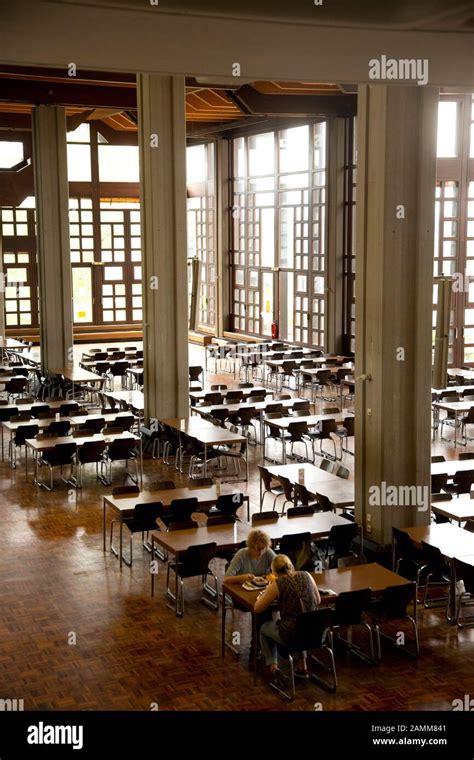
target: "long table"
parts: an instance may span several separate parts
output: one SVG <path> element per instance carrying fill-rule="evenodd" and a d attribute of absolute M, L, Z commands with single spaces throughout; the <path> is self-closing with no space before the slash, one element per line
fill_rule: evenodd
<path fill-rule="evenodd" d="M 161 420 L 162 424 L 168 425 L 177 431 L 180 435 L 184 433 L 198 440 L 204 446 L 204 469 L 203 476 L 207 478 L 207 454 L 208 446 L 214 446 L 230 444 L 247 443 L 247 437 L 232 432 L 224 428 L 216 426 L 209 422 L 200 418 L 192 417 L 186 417 L 184 418 L 170 418 Z M 245 481 L 248 481 L 248 452 L 246 449 L 245 453 L 246 475 Z"/>
<path fill-rule="evenodd" d="M 286 464 L 286 448 L 285 433 L 288 429 L 290 424 L 297 422 L 306 422 L 308 427 L 317 427 L 321 422 L 332 419 L 342 423 L 343 419 L 343 413 L 337 412 L 330 414 L 312 415 L 293 417 L 286 417 L 272 418 L 268 423 L 277 428 L 281 431 L 282 451 L 282 465 Z M 266 439 L 264 439 L 264 450 L 263 455 L 266 459 L 266 452 L 265 445 Z M 350 415 L 346 411 L 344 414 L 344 418 Z"/>
<path fill-rule="evenodd" d="M 451 520 L 457 521 L 459 525 L 464 522 L 470 519 L 474 520 L 474 499 L 471 498 L 470 494 L 463 494 L 455 499 L 448 499 L 445 501 L 437 501 L 431 504 L 432 511 L 439 515 L 446 517 Z"/>
<path fill-rule="evenodd" d="M 285 465 L 266 467 L 275 479 L 281 476 L 288 478 L 293 485 L 303 485 L 311 494 L 315 495 L 319 493 L 326 497 L 333 503 L 335 507 L 341 508 L 353 505 L 355 500 L 354 481 L 345 479 L 337 476 L 313 465 L 308 463 Z M 262 495 L 262 481 L 260 478 L 260 498 Z"/>
<path fill-rule="evenodd" d="M 321 595 L 321 604 L 330 606 L 340 593 L 370 588 L 374 597 L 379 596 L 387 587 L 411 584 L 409 580 L 375 563 L 368 563 L 344 568 L 332 569 L 312 574 L 318 586 L 331 589 L 335 595 Z M 237 584 L 229 584 L 224 581 L 223 586 L 224 595 L 222 609 L 221 646 L 222 657 L 224 657 L 226 646 L 235 651 L 231 645 L 226 642 L 226 617 L 227 607 L 225 601 L 225 595 L 229 596 L 241 606 L 252 614 L 253 639 L 257 642 L 257 615 L 254 608 L 257 595 L 254 591 L 247 591 Z M 254 684 L 257 676 L 257 648 L 255 645 L 253 661 Z M 416 622 L 416 591 L 415 584 L 413 584 L 413 617 Z"/>
<path fill-rule="evenodd" d="M 197 498 L 199 508 L 206 509 L 215 505 L 220 495 L 234 495 L 235 489 L 231 485 L 221 484 L 220 491 L 216 485 L 206 487 L 192 488 L 188 487 L 153 491 L 143 491 L 136 495 L 130 496 L 126 495 L 120 496 L 106 495 L 103 499 L 103 550 L 106 551 L 106 532 L 107 510 L 108 507 L 119 522 L 120 538 L 120 569 L 122 565 L 122 538 L 124 517 L 129 516 L 136 505 L 160 502 L 167 508 L 172 501 L 178 499 Z M 247 520 L 250 520 L 250 504 L 248 495 L 244 494 L 244 500 L 247 504 Z"/>

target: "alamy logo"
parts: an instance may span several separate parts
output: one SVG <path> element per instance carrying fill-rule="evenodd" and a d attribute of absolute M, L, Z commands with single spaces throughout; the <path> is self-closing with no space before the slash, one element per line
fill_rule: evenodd
<path fill-rule="evenodd" d="M 45 725 L 42 721 L 37 725 L 32 725 L 28 727 L 27 741 L 29 744 L 40 745 L 38 744 L 72 745 L 74 750 L 83 748 L 83 726 L 61 726 Z"/>
<path fill-rule="evenodd" d="M 474 699 L 470 698 L 470 695 L 464 695 L 464 700 L 460 699 L 454 699 L 452 702 L 453 711 L 474 711 Z"/>
<path fill-rule="evenodd" d="M 0 699 L 0 711 L 24 711 L 24 699 Z"/>
<path fill-rule="evenodd" d="M 418 85 L 426 85 L 428 82 L 428 59 L 395 59 L 382 55 L 380 59 L 371 59 L 369 62 L 369 78 L 373 80 L 409 80 L 416 81 Z"/>
<path fill-rule="evenodd" d="M 396 506 L 408 506 L 417 507 L 418 511 L 426 511 L 429 507 L 429 488 L 426 486 L 399 486 L 389 485 L 383 480 L 380 485 L 374 485 L 369 487 L 369 497 L 368 501 L 370 506 L 385 506 L 389 507 Z"/>

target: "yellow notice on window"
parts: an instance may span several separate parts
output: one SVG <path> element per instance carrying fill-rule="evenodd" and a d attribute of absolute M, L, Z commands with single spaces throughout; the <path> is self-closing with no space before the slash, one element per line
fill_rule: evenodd
<path fill-rule="evenodd" d="M 267 300 L 265 303 L 265 311 L 266 313 L 270 313 L 271 309 L 271 304 L 270 300 Z"/>

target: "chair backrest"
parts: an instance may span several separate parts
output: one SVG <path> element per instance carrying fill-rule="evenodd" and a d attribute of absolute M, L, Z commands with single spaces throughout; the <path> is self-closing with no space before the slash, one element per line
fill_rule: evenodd
<path fill-rule="evenodd" d="M 310 404 L 309 400 L 298 400 L 293 403 L 293 410 L 310 410 Z"/>
<path fill-rule="evenodd" d="M 346 430 L 346 435 L 349 436 L 354 436 L 355 432 L 355 417 L 353 416 L 349 416 L 344 418 L 343 422 L 343 426 Z"/>
<path fill-rule="evenodd" d="M 251 390 L 249 395 L 249 399 L 251 397 L 256 397 L 260 398 L 265 399 L 267 392 L 266 390 L 260 389 L 256 388 L 258 389 Z"/>
<path fill-rule="evenodd" d="M 183 556 L 180 570 L 178 572 L 183 577 L 190 577 L 207 574 L 209 564 L 216 555 L 217 549 L 217 545 L 214 541 L 210 543 L 189 547 Z"/>
<path fill-rule="evenodd" d="M 238 388 L 241 389 L 245 389 L 252 388 L 254 387 L 254 383 L 250 382 L 239 382 L 238 384 Z"/>
<path fill-rule="evenodd" d="M 325 415 L 328 414 L 338 414 L 339 412 L 339 408 L 334 406 L 331 406 L 327 407 L 323 407 L 321 410 L 321 414 Z"/>
<path fill-rule="evenodd" d="M 309 505 L 301 506 L 288 508 L 286 515 L 289 519 L 303 516 L 307 516 L 314 515 L 315 511 L 313 507 Z"/>
<path fill-rule="evenodd" d="M 133 513 L 132 524 L 128 526 L 131 527 L 133 532 L 152 530 L 158 527 L 156 523 L 157 518 L 163 516 L 163 504 L 160 502 L 152 502 L 154 503 L 139 504 L 135 505 Z"/>
<path fill-rule="evenodd" d="M 191 366 L 193 367 L 189 367 L 189 380 L 191 381 L 195 381 L 199 380 L 200 377 L 203 372 L 203 368 L 199 366 Z"/>
<path fill-rule="evenodd" d="M 26 424 L 21 426 L 16 430 L 14 441 L 15 445 L 19 446 L 23 445 L 27 439 L 35 438 L 39 431 L 38 424 Z"/>
<path fill-rule="evenodd" d="M 241 493 L 236 493 L 234 494 L 223 494 L 219 496 L 216 503 L 216 507 L 222 514 L 236 516 L 236 511 L 243 505 L 244 495 Z"/>
<path fill-rule="evenodd" d="M 371 599 L 371 588 L 366 588 L 358 590 L 345 592 L 340 593 L 335 601 L 335 608 L 334 621 L 335 625 L 355 625 L 361 623 L 364 610 L 368 607 Z"/>
<path fill-rule="evenodd" d="M 474 459 L 474 453 L 468 452 L 464 452 L 466 453 L 460 453 L 458 456 L 459 461 Z M 473 408 L 471 408 L 470 412 L 473 411 Z"/>
<path fill-rule="evenodd" d="M 105 441 L 89 441 L 80 446 L 77 454 L 79 461 L 83 464 L 97 462 L 102 460 L 102 456 L 106 446 Z"/>
<path fill-rule="evenodd" d="M 410 583 L 405 585 L 389 586 L 384 590 L 380 601 L 380 608 L 382 611 L 385 619 L 393 620 L 406 617 L 408 605 L 413 602 L 414 597 L 415 583 Z"/>
<path fill-rule="evenodd" d="M 166 481 L 160 481 L 156 483 L 155 482 L 150 490 L 154 491 L 157 490 L 173 490 L 177 487 L 176 486 L 174 482 L 169 480 L 168 481 L 164 480 Z"/>
<path fill-rule="evenodd" d="M 252 515 L 252 526 L 257 523 L 269 522 L 273 522 L 279 520 L 279 513 L 273 509 L 268 511 L 263 511 Z"/>
<path fill-rule="evenodd" d="M 289 423 L 288 430 L 291 438 L 291 442 L 298 442 L 302 441 L 304 435 L 308 433 L 308 427 L 306 421 L 300 421 L 296 422 Z"/>
<path fill-rule="evenodd" d="M 452 500 L 453 496 L 452 494 L 443 492 L 441 493 L 432 493 L 431 495 L 431 499 L 432 503 L 447 501 Z"/>
<path fill-rule="evenodd" d="M 290 480 L 283 476 L 279 475 L 277 478 L 284 490 L 285 499 L 288 501 L 292 501 L 293 497 L 293 486 Z"/>
<path fill-rule="evenodd" d="M 232 515 L 228 514 L 223 514 L 221 515 L 209 516 L 207 520 L 207 527 L 209 527 L 221 525 L 232 524 L 236 522 L 237 518 Z"/>
<path fill-rule="evenodd" d="M 412 559 L 415 555 L 415 548 L 413 542 L 408 533 L 396 527 L 392 527 L 392 536 L 397 548 L 399 558 L 408 559 Z"/>
<path fill-rule="evenodd" d="M 276 393 L 278 394 L 274 394 L 274 397 L 275 401 L 291 400 L 291 394 L 287 393 Z"/>
<path fill-rule="evenodd" d="M 225 399 L 225 403 L 232 404 L 230 403 L 235 403 L 242 400 L 244 395 L 242 390 L 236 389 L 238 390 L 229 390 L 226 395 Z"/>
<path fill-rule="evenodd" d="M 329 544 L 333 546 L 336 557 L 341 556 L 346 556 L 350 553 L 350 549 L 352 542 L 359 533 L 359 526 L 355 523 L 349 523 L 351 524 L 337 525 L 332 525 L 329 536 Z"/>
<path fill-rule="evenodd" d="M 273 404 L 268 404 L 266 407 L 266 415 L 270 415 L 270 414 L 279 412 L 279 413 L 283 412 L 283 405 L 281 404 L 275 403 Z M 278 416 L 282 416 L 280 413 Z"/>
<path fill-rule="evenodd" d="M 454 475 L 453 482 L 456 486 L 456 490 L 459 494 L 462 493 L 469 493 L 471 488 L 472 483 L 474 483 L 474 470 L 466 470 L 464 471 L 457 471 Z"/>
<path fill-rule="evenodd" d="M 10 418 L 10 422 L 13 423 L 18 423 L 29 422 L 31 419 L 30 415 L 25 413 L 25 414 L 12 415 Z"/>
<path fill-rule="evenodd" d="M 40 414 L 49 413 L 50 413 L 50 406 L 47 404 L 42 405 L 32 406 L 31 411 L 31 416 L 35 418 L 39 418 Z"/>
<path fill-rule="evenodd" d="M 120 496 L 139 495 L 140 491 L 139 487 L 135 485 L 126 485 L 122 486 L 117 486 L 112 489 L 112 493 L 113 497 Z"/>
<path fill-rule="evenodd" d="M 322 511 L 328 512 L 331 511 L 331 512 L 335 511 L 334 505 L 327 496 L 317 493 L 316 496 L 317 500 Z M 337 526 L 332 526 L 335 527 Z"/>
<path fill-rule="evenodd" d="M 442 488 L 447 484 L 448 477 L 447 473 L 443 473 L 439 474 L 431 474 L 431 493 L 440 493 Z"/>
<path fill-rule="evenodd" d="M 49 426 L 48 431 L 56 434 L 60 436 L 64 436 L 68 434 L 71 428 L 71 423 L 67 420 L 60 420 L 58 421 L 53 421 Z"/>
<path fill-rule="evenodd" d="M 290 558 L 296 570 L 301 570 L 309 567 L 314 568 L 314 562 L 312 561 L 311 536 L 311 532 L 304 532 L 296 534 L 283 535 L 280 541 L 279 553 L 286 555 Z"/>
<path fill-rule="evenodd" d="M 429 568 L 429 572 L 442 573 L 446 571 L 446 564 L 442 554 L 439 548 L 431 545 L 423 541 L 421 541 L 424 559 Z"/>
<path fill-rule="evenodd" d="M 93 435 L 94 435 L 94 431 L 91 429 L 80 426 L 80 427 L 72 432 L 72 436 L 75 438 L 80 438 L 89 437 Z"/>
<path fill-rule="evenodd" d="M 70 403 L 61 404 L 59 411 L 60 416 L 69 416 L 75 413 L 79 410 L 79 405 L 75 401 Z"/>
<path fill-rule="evenodd" d="M 327 630 L 332 627 L 334 620 L 334 613 L 332 609 L 327 607 L 323 607 L 314 611 L 304 612 L 297 616 L 296 621 L 295 633 L 292 642 L 292 650 L 294 646 L 295 651 L 302 651 L 316 649 L 322 646 L 325 642 Z"/>
<path fill-rule="evenodd" d="M 346 479 L 348 479 L 350 474 L 350 472 L 348 468 L 342 465 L 339 465 L 337 469 L 335 474 L 339 477 Z"/>
<path fill-rule="evenodd" d="M 336 462 L 331 462 L 331 460 L 329 459 L 321 459 L 320 463 L 319 464 L 319 469 L 322 470 L 326 470 L 324 471 L 329 472 L 333 473 L 337 466 L 338 466 Z"/>
<path fill-rule="evenodd" d="M 188 497 L 190 498 L 176 499 L 171 502 L 169 509 L 169 514 L 173 521 L 188 520 L 191 516 L 192 513 L 198 511 L 198 499 L 195 497 Z"/>
<path fill-rule="evenodd" d="M 202 402 L 203 405 L 217 405 L 223 403 L 223 398 L 222 394 L 218 392 L 212 393 L 206 393 L 204 398 Z"/>
<path fill-rule="evenodd" d="M 228 386 L 225 384 L 212 384 L 210 388 L 211 391 L 218 391 L 227 390 Z"/>
<path fill-rule="evenodd" d="M 108 448 L 108 457 L 112 460 L 118 460 L 127 459 L 132 457 L 132 453 L 136 445 L 134 438 L 125 438 L 123 439 L 118 439 L 111 442 Z"/>
<path fill-rule="evenodd" d="M 446 460 L 445 456 L 441 455 L 435 455 L 431 457 L 431 463 L 436 463 L 445 462 Z"/>
<path fill-rule="evenodd" d="M 77 447 L 75 443 L 71 442 L 72 443 L 63 443 L 55 445 L 51 459 L 51 463 L 57 466 L 65 465 L 70 463 L 73 456 L 76 451 Z"/>
<path fill-rule="evenodd" d="M 321 439 L 325 439 L 330 438 L 330 434 L 337 432 L 337 424 L 335 419 L 320 420 L 319 430 Z"/>
<path fill-rule="evenodd" d="M 360 565 L 367 564 L 367 560 L 366 557 L 349 555 L 344 557 L 339 557 L 337 561 L 337 569 L 342 568 Z"/>

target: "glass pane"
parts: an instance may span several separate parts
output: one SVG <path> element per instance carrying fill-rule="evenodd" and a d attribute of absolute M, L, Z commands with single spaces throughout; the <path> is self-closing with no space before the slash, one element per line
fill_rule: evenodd
<path fill-rule="evenodd" d="M 308 168 L 309 162 L 309 128 L 306 124 L 302 126 L 285 130 L 279 133 L 279 148 L 280 172 L 292 172 L 303 171 Z"/>
<path fill-rule="evenodd" d="M 261 214 L 260 237 L 261 265 L 264 267 L 273 267 L 275 262 L 275 240 L 274 217 L 274 208 L 268 208 L 266 209 L 262 209 Z"/>
<path fill-rule="evenodd" d="M 123 280 L 123 269 L 121 266 L 115 267 L 110 267 L 106 266 L 104 269 L 104 280 Z"/>
<path fill-rule="evenodd" d="M 294 266 L 294 224 L 295 210 L 292 208 L 281 208 L 280 211 L 280 259 L 279 266 L 291 268 Z"/>
<path fill-rule="evenodd" d="M 261 176 L 273 174 L 274 170 L 274 136 L 272 132 L 262 134 L 249 136 L 248 140 L 249 156 L 249 175 L 254 176 Z"/>
<path fill-rule="evenodd" d="M 103 182 L 139 182 L 139 159 L 138 146 L 102 145 L 98 145 L 99 163 L 99 179 Z"/>
<path fill-rule="evenodd" d="M 93 322 L 92 299 L 92 273 L 90 267 L 72 267 L 73 304 L 73 317 L 75 323 L 88 322 Z"/>
<path fill-rule="evenodd" d="M 441 101 L 438 106 L 438 125 L 437 148 L 437 157 L 454 157 L 458 155 L 457 148 L 458 141 L 457 137 L 458 133 L 458 116 L 459 104 L 455 101 Z"/>
<path fill-rule="evenodd" d="M 68 181 L 78 181 L 91 182 L 91 176 L 90 145 L 83 145 L 67 144 L 67 151 Z"/>
<path fill-rule="evenodd" d="M 233 140 L 234 154 L 234 175 L 237 177 L 243 177 L 245 174 L 245 142 L 243 137 Z"/>
<path fill-rule="evenodd" d="M 7 283 L 22 283 L 27 281 L 27 268 L 14 268 L 10 267 L 7 271 Z"/>
<path fill-rule="evenodd" d="M 207 156 L 206 145 L 197 145 L 193 146 L 187 147 L 186 152 L 186 178 L 187 184 L 202 182 L 205 182 L 207 178 L 207 164 L 206 160 Z"/>
<path fill-rule="evenodd" d="M 90 125 L 86 123 L 82 123 L 81 125 L 74 130 L 67 133 L 67 143 L 71 142 L 90 143 Z"/>
<path fill-rule="evenodd" d="M 9 169 L 22 161 L 24 157 L 23 146 L 23 142 L 9 141 L 0 141 L 0 168 Z"/>
<path fill-rule="evenodd" d="M 279 291 L 279 317 L 280 339 L 292 341 L 294 339 L 293 326 L 294 298 L 294 274 L 291 272 L 279 272 L 279 279 L 280 284 Z"/>

